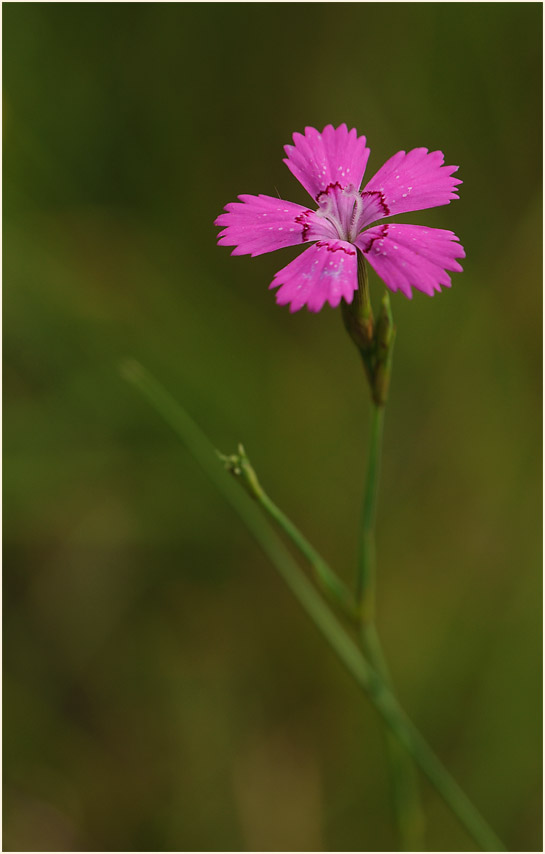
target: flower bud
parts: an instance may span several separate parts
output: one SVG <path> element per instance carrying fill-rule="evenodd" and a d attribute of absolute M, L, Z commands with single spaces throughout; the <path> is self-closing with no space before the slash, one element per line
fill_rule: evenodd
<path fill-rule="evenodd" d="M 241 484 L 252 498 L 259 499 L 263 491 L 259 482 L 256 474 L 247 456 L 243 445 L 239 443 L 238 448 L 238 453 L 227 456 L 217 452 L 219 457 L 224 463 L 226 469 L 234 476 L 240 480 Z"/>
<path fill-rule="evenodd" d="M 378 406 L 382 406 L 386 403 L 389 387 L 394 343 L 396 331 L 390 305 L 389 295 L 385 291 L 375 329 L 375 357 L 373 383 L 373 400 Z"/>
<path fill-rule="evenodd" d="M 344 324 L 349 334 L 363 356 L 372 350 L 374 334 L 372 308 L 370 298 L 365 260 L 362 254 L 359 250 L 357 254 L 358 266 L 358 289 L 354 294 L 352 302 L 348 304 L 343 300 L 341 304 Z"/>

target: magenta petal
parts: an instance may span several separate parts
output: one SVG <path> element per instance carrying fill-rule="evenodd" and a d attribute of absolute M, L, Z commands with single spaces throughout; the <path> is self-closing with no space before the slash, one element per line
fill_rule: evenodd
<path fill-rule="evenodd" d="M 314 199 L 331 184 L 338 182 L 343 188 L 350 184 L 358 189 L 362 181 L 370 151 L 366 146 L 366 136 L 358 137 L 356 129 L 348 130 L 345 123 L 336 128 L 331 125 L 326 126 L 322 133 L 311 127 L 306 127 L 304 136 L 298 133 L 293 134 L 294 145 L 285 145 L 287 157 L 284 161 L 293 174 Z"/>
<path fill-rule="evenodd" d="M 281 305 L 290 304 L 290 311 L 295 312 L 307 304 L 309 311 L 319 312 L 327 302 L 333 307 L 338 306 L 342 298 L 350 303 L 357 288 L 357 255 L 355 247 L 345 241 L 331 240 L 318 242 L 309 248 L 276 274 L 270 288 L 279 287 L 276 298 L 277 303 Z"/>
<path fill-rule="evenodd" d="M 371 265 L 390 290 L 403 292 L 408 298 L 412 297 L 411 287 L 413 287 L 431 296 L 443 286 L 450 287 L 452 282 L 446 271 L 462 272 L 462 268 L 456 259 L 465 257 L 464 248 L 458 243 L 458 237 L 451 231 L 427 227 L 401 224 L 382 224 L 369 229 L 360 235 L 355 242 L 358 247 L 365 255 Z"/>
<path fill-rule="evenodd" d="M 446 204 L 457 197 L 456 186 L 462 182 L 451 175 L 459 168 L 455 166 L 444 166 L 444 157 L 441 151 L 428 152 L 427 148 L 417 148 L 408 152 L 400 151 L 388 160 L 367 184 L 362 193 L 365 204 L 370 206 L 361 224 L 362 228 L 378 218 L 390 215 L 430 208 Z M 382 205 L 378 205 L 379 194 Z"/>
<path fill-rule="evenodd" d="M 218 245 L 234 246 L 233 255 L 249 254 L 254 256 L 289 246 L 295 245 L 330 236 L 332 227 L 314 212 L 296 204 L 264 195 L 239 195 L 240 202 L 229 203 L 225 208 L 226 212 L 217 217 L 215 225 L 224 227 L 218 237 Z"/>

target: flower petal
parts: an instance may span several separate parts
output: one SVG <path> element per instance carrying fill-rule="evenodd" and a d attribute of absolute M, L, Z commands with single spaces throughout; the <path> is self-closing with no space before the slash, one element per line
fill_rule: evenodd
<path fill-rule="evenodd" d="M 218 245 L 236 246 L 231 255 L 240 255 L 249 254 L 254 256 L 289 246 L 329 237 L 335 235 L 333 228 L 329 222 L 300 205 L 264 195 L 239 195 L 240 202 L 229 203 L 225 208 L 226 212 L 217 217 L 215 225 L 224 227 L 218 237 Z"/>
<path fill-rule="evenodd" d="M 290 304 L 290 312 L 297 311 L 306 304 L 311 312 L 319 312 L 327 301 L 333 307 L 338 306 L 342 297 L 350 304 L 357 286 L 357 253 L 355 247 L 345 241 L 335 240 L 317 242 L 276 274 L 270 288 L 280 287 L 275 300 L 281 305 Z"/>
<path fill-rule="evenodd" d="M 452 282 L 445 270 L 461 272 L 462 268 L 456 259 L 465 257 L 464 248 L 457 242 L 458 238 L 453 232 L 440 229 L 401 224 L 383 224 L 369 229 L 360 235 L 354 242 L 367 258 L 371 265 L 391 291 L 401 290 L 408 298 L 412 297 L 411 286 L 431 296 L 443 286 L 450 287 Z"/>
<path fill-rule="evenodd" d="M 294 145 L 284 146 L 287 157 L 284 161 L 293 174 L 314 199 L 331 184 L 338 183 L 343 188 L 351 184 L 358 189 L 362 181 L 370 151 L 366 146 L 366 136 L 358 137 L 356 128 L 348 131 L 346 124 L 342 124 L 337 129 L 328 124 L 321 133 L 311 127 L 306 127 L 304 136 L 298 133 L 293 134 Z"/>
<path fill-rule="evenodd" d="M 447 204 L 458 197 L 455 187 L 463 181 L 450 176 L 459 168 L 455 166 L 444 166 L 444 155 L 439 150 L 429 153 L 427 148 L 417 148 L 408 152 L 400 151 L 388 160 L 367 184 L 362 192 L 364 203 L 370 207 L 362 219 L 361 227 L 385 216 L 424 209 Z"/>

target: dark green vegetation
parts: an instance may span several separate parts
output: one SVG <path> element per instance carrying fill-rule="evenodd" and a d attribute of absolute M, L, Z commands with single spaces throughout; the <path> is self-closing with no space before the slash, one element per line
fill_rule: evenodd
<path fill-rule="evenodd" d="M 305 194 L 280 160 L 293 130 L 345 121 L 369 136 L 369 176 L 395 151 L 422 145 L 444 150 L 447 163 L 460 163 L 461 199 L 449 206 L 398 218 L 455 230 L 466 248 L 465 270 L 441 296 L 391 299 L 398 332 L 386 426 L 378 527 L 379 625 L 404 707 L 511 850 L 540 850 L 541 684 L 541 7 L 537 4 L 362 4 L 18 4 L 4 6 L 4 605 L 5 849 L 388 850 L 395 843 L 387 796 L 384 750 L 376 718 L 236 519 L 165 425 L 118 375 L 117 363 L 132 355 L 154 372 L 227 454 L 242 440 L 268 492 L 350 585 L 354 580 L 368 417 L 367 389 L 358 355 L 343 328 L 340 312 L 327 308 L 318 316 L 279 309 L 266 286 L 294 249 L 249 260 L 215 247 L 214 217 L 240 192 L 266 193 L 305 203 Z M 424 787 L 431 850 L 472 850 L 472 845 L 431 789 Z M 376 307 L 384 286 L 370 273 Z"/>

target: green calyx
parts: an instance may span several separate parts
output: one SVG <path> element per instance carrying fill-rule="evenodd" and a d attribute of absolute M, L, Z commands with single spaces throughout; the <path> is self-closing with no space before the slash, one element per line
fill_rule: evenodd
<path fill-rule="evenodd" d="M 378 317 L 374 320 L 369 290 L 365 260 L 362 254 L 358 252 L 358 288 L 351 304 L 342 301 L 342 309 L 344 325 L 360 353 L 368 380 L 373 401 L 378 406 L 384 406 L 387 400 L 390 381 L 392 359 L 396 330 L 391 310 L 389 295 L 385 292 L 382 299 Z"/>

